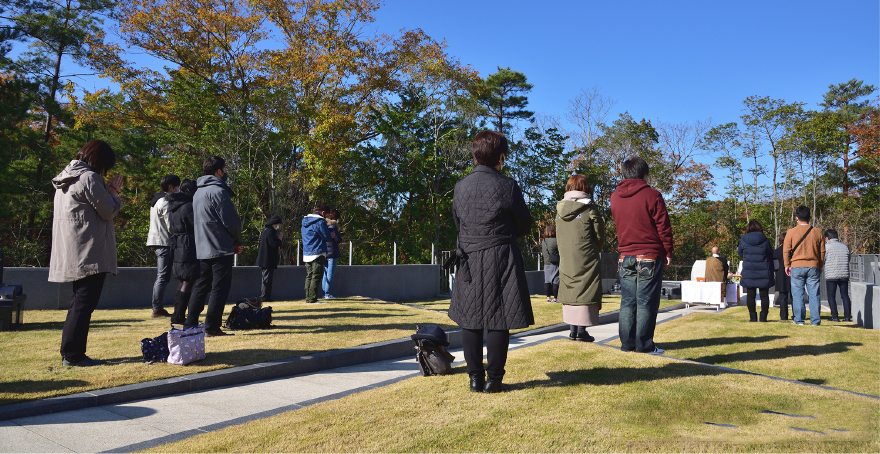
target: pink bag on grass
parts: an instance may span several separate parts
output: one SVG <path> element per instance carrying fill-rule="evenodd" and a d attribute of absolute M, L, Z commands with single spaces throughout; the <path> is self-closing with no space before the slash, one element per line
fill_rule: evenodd
<path fill-rule="evenodd" d="M 179 365 L 186 365 L 206 358 L 205 347 L 205 330 L 204 323 L 200 325 L 183 330 L 172 327 L 167 334 L 169 354 L 166 362 Z"/>

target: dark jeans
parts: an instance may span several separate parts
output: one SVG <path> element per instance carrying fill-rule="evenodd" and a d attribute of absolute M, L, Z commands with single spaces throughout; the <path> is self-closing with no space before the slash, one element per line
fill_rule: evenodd
<path fill-rule="evenodd" d="M 263 302 L 271 302 L 271 296 L 272 292 L 273 278 L 275 269 L 261 268 L 262 283 L 261 286 L 261 293 L 260 297 Z"/>
<path fill-rule="evenodd" d="M 62 358 L 72 362 L 78 362 L 86 358 L 87 340 L 91 316 L 98 304 L 107 273 L 98 273 L 73 282 L 73 293 L 65 322 L 63 326 L 60 351 Z"/>
<path fill-rule="evenodd" d="M 655 345 L 653 339 L 659 306 L 663 264 L 653 259 L 639 259 L 635 256 L 625 256 L 619 260 L 619 273 L 621 289 L 621 302 L 619 314 L 619 335 L 621 342 L 621 350 L 625 351 L 648 352 L 654 351 Z"/>
<path fill-rule="evenodd" d="M 322 282 L 324 267 L 327 263 L 327 260 L 325 256 L 318 256 L 316 259 L 305 264 L 307 273 L 305 283 L 305 299 L 306 303 L 315 303 L 318 299 L 318 291 Z"/>
<path fill-rule="evenodd" d="M 199 316 L 204 308 L 207 299 L 208 307 L 205 320 L 205 332 L 214 333 L 221 331 L 222 317 L 227 299 L 231 288 L 232 278 L 233 255 L 219 257 L 200 261 L 200 276 L 196 281 L 189 301 L 188 312 L 185 325 L 192 326 L 198 325 Z"/>
<path fill-rule="evenodd" d="M 756 291 L 760 294 L 761 302 L 761 312 L 764 313 L 768 312 L 769 308 L 769 288 L 763 288 L 759 289 L 753 288 L 746 288 L 746 301 L 749 312 L 756 312 Z"/>
<path fill-rule="evenodd" d="M 791 292 L 779 292 L 779 298 L 777 302 L 779 306 L 780 312 L 780 320 L 787 320 L 789 313 L 789 307 L 791 304 Z"/>
<path fill-rule="evenodd" d="M 555 284 L 547 283 L 545 281 L 544 286 L 545 292 L 548 297 L 554 297 L 554 298 L 558 297 L 559 284 Z"/>
<path fill-rule="evenodd" d="M 152 298 L 152 307 L 154 311 L 162 309 L 165 289 L 171 279 L 173 259 L 172 261 L 171 247 L 162 247 L 158 246 L 153 248 L 157 258 L 157 277 L 153 287 Z"/>
<path fill-rule="evenodd" d="M 497 381 L 501 381 L 505 373 L 504 367 L 507 359 L 509 343 L 509 330 L 488 330 L 486 341 L 488 367 L 486 369 L 488 378 Z M 462 347 L 467 366 L 466 369 L 469 374 L 483 374 L 483 329 L 462 329 Z"/>
<path fill-rule="evenodd" d="M 838 318 L 838 310 L 836 300 L 836 291 L 839 289 L 844 311 L 844 318 L 847 319 L 851 318 L 851 302 L 848 293 L 848 279 L 832 279 L 826 281 L 827 296 L 832 318 Z"/>

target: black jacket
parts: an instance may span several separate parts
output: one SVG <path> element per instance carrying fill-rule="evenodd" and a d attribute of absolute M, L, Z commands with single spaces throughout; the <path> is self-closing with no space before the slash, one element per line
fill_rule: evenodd
<path fill-rule="evenodd" d="M 279 251 L 283 241 L 277 237 L 278 231 L 274 229 L 271 225 L 266 225 L 261 234 L 261 238 L 256 261 L 256 265 L 262 268 L 269 269 L 277 269 L 280 256 Z"/>
<path fill-rule="evenodd" d="M 470 174 L 455 185 L 453 200 L 453 219 L 458 230 L 458 257 L 460 261 L 455 275 L 449 317 L 464 329 L 478 329 L 505 330 L 523 328 L 535 324 L 522 256 L 515 238 L 528 234 L 533 222 L 525 203 L 520 189 L 514 180 L 503 175 L 495 169 L 487 166 L 476 166 Z"/>
<path fill-rule="evenodd" d="M 741 277 L 740 285 L 746 288 L 769 288 L 775 286 L 773 255 L 773 251 L 768 240 L 763 232 L 750 232 L 742 236 L 738 249 L 738 253 L 743 261 L 743 267 Z"/>
<path fill-rule="evenodd" d="M 776 279 L 775 291 L 783 293 L 791 293 L 791 279 L 785 272 L 785 268 L 783 254 L 783 247 L 781 246 L 774 250 L 773 257 L 777 267 L 775 274 Z"/>
<path fill-rule="evenodd" d="M 331 235 L 331 241 L 326 241 L 327 249 L 327 253 L 326 257 L 329 259 L 336 258 L 340 258 L 340 253 L 339 244 L 342 240 L 341 234 L 339 231 L 338 225 L 332 224 L 328 225 L 328 229 Z"/>
<path fill-rule="evenodd" d="M 173 265 L 172 270 L 174 277 L 182 281 L 188 281 L 195 280 L 199 275 L 199 262 L 196 256 L 194 228 L 193 197 L 184 193 L 176 192 L 168 194 L 165 198 L 168 203 L 169 221 L 169 229 L 171 233 L 171 241 Z"/>

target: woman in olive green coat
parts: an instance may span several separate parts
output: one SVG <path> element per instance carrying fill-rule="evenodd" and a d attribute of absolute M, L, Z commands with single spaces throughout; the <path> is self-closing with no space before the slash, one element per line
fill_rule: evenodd
<path fill-rule="evenodd" d="M 583 175 L 574 175 L 568 180 L 563 200 L 557 203 L 556 225 L 558 246 L 560 257 L 560 284 L 558 301 L 563 304 L 563 322 L 571 325 L 570 339 L 589 342 L 595 339 L 586 332 L 586 327 L 597 324 L 602 300 L 602 290 L 600 270 L 600 251 L 605 239 L 605 223 L 595 202 L 591 200 L 592 189 Z"/>

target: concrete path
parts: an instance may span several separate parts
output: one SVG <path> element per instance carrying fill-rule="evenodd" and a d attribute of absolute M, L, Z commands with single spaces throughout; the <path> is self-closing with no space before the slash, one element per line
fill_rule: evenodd
<path fill-rule="evenodd" d="M 420 374 L 414 358 L 384 361 L 211 390 L 24 418 L 0 421 L 0 453 L 31 452 L 127 452 L 145 449 L 196 435 L 298 409 L 317 403 L 386 385 Z M 510 349 L 526 347 L 550 340 L 567 337 L 567 331 L 512 337 Z M 618 326 L 616 322 L 589 328 L 589 332 L 600 342 L 618 337 Z M 658 314 L 658 324 L 694 311 L 705 312 L 709 310 L 691 307 Z M 458 349 L 450 351 L 458 360 L 455 365 L 464 364 L 462 351 Z"/>

